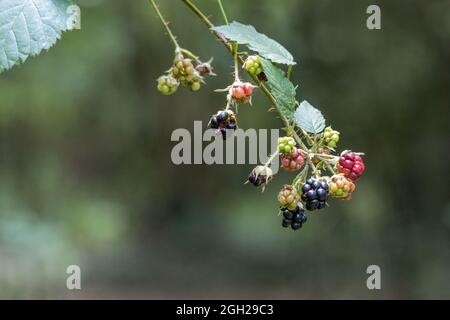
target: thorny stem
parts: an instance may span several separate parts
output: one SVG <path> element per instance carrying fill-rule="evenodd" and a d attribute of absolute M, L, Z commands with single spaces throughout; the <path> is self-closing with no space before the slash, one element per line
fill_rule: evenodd
<path fill-rule="evenodd" d="M 333 168 L 325 159 L 321 159 L 326 166 L 329 171 L 334 175 L 336 174 L 335 170 Z"/>
<path fill-rule="evenodd" d="M 279 152 L 277 149 L 270 157 L 264 165 L 266 167 L 268 167 L 276 156 L 278 156 Z"/>
<path fill-rule="evenodd" d="M 295 177 L 293 181 L 292 186 L 297 188 L 298 185 L 302 182 L 304 182 L 306 176 L 309 169 L 309 164 L 305 164 L 305 165 L 302 171 Z"/>
<path fill-rule="evenodd" d="M 234 62 L 234 71 L 235 81 L 239 81 L 239 67 L 237 51 L 238 51 L 238 44 L 234 42 L 232 45 L 233 50 Z"/>
<path fill-rule="evenodd" d="M 191 0 L 181 0 L 201 19 L 202 23 L 203 22 L 207 25 L 209 29 L 214 27 L 214 26 L 211 22 L 195 5 Z"/>
<path fill-rule="evenodd" d="M 180 48 L 180 51 L 196 61 L 198 63 L 202 63 L 199 57 L 194 54 L 190 51 L 186 49 L 182 48 Z"/>
<path fill-rule="evenodd" d="M 290 79 L 292 74 L 292 65 L 289 65 L 287 71 L 287 78 Z"/>
<path fill-rule="evenodd" d="M 161 21 L 169 36 L 175 47 L 176 51 L 180 51 L 181 49 L 176 39 L 169 26 L 169 23 L 165 20 L 158 7 L 154 0 L 150 0 L 150 2 L 156 13 Z"/>

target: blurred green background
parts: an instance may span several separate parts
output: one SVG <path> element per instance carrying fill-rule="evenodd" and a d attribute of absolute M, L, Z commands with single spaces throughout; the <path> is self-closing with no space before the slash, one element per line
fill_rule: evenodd
<path fill-rule="evenodd" d="M 211 78 L 198 94 L 184 89 L 169 97 L 158 95 L 154 80 L 170 67 L 174 51 L 148 1 L 79 1 L 82 10 L 81 31 L 68 32 L 50 51 L 0 75 L 0 298 L 425 298 L 450 298 L 449 106 L 450 102 L 450 1 L 369 1 L 345 0 L 224 1 L 230 19 L 250 24 L 283 44 L 297 59 L 292 81 L 298 84 L 298 100 L 306 99 L 321 110 L 333 127 L 341 131 L 340 150 L 351 149 L 366 152 L 366 171 L 351 202 L 332 201 L 330 209 L 311 214 L 308 222 L 298 233 L 281 228 L 276 198 L 280 186 L 290 180 L 290 174 L 280 173 L 263 194 L 243 182 L 253 165 L 173 165 L 170 156 L 172 131 L 177 128 L 193 129 L 193 120 L 208 121 L 211 114 L 224 105 L 224 95 L 212 92 L 231 83 L 232 58 L 180 0 L 158 1 L 181 44 L 206 59 L 213 56 L 217 77 Z M 238 113 L 241 128 L 278 128 L 280 123 L 259 91 L 252 107 L 242 106 Z M 65 270 L 72 263 L 82 267 L 82 291 L 67 291 Z M 366 267 L 374 263 L 382 267 L 382 290 L 369 291 L 366 287 Z M 382 30 L 371 31 L 366 28 L 366 7 L 373 3 L 381 6 Z M 197 4 L 218 24 L 223 23 L 215 1 L 197 0 Z"/>

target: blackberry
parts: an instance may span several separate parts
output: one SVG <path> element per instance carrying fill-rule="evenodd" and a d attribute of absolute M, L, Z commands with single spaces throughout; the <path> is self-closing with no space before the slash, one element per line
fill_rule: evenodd
<path fill-rule="evenodd" d="M 248 56 L 244 63 L 243 67 L 251 74 L 254 75 L 258 75 L 263 71 L 261 62 L 260 57 L 256 55 L 251 55 L 253 56 Z"/>
<path fill-rule="evenodd" d="M 220 111 L 217 115 L 217 121 L 220 123 L 225 122 L 228 118 L 228 113 L 225 111 Z"/>
<path fill-rule="evenodd" d="M 247 82 L 244 83 L 240 81 L 237 81 L 232 84 L 231 89 L 231 98 L 237 103 L 242 103 L 251 102 L 251 97 L 254 87 L 251 83 Z"/>
<path fill-rule="evenodd" d="M 219 127 L 219 122 L 216 116 L 213 116 L 210 121 L 210 127 L 214 129 L 220 128 Z"/>
<path fill-rule="evenodd" d="M 335 175 L 331 177 L 328 181 L 331 196 L 344 200 L 350 200 L 355 189 L 355 185 L 351 180 L 340 174 L 339 175 Z"/>
<path fill-rule="evenodd" d="M 289 171 L 296 171 L 300 169 L 303 165 L 304 163 L 304 159 L 303 154 L 300 150 L 295 147 L 294 146 L 290 154 L 282 153 L 280 156 L 280 160 L 281 166 L 284 170 Z"/>
<path fill-rule="evenodd" d="M 183 85 L 189 87 L 192 91 L 196 91 L 200 90 L 203 79 L 199 71 L 195 69 L 191 59 L 183 58 L 174 61 L 172 68 L 170 69 L 171 75 L 179 81 Z"/>
<path fill-rule="evenodd" d="M 290 226 L 293 230 L 297 230 L 302 227 L 302 226 L 307 220 L 306 214 L 305 216 L 304 213 L 304 209 L 298 206 L 296 206 L 294 210 L 290 210 L 286 208 L 281 208 L 283 217 L 282 222 L 282 226 L 286 228 Z"/>
<path fill-rule="evenodd" d="M 273 176 L 272 171 L 270 168 L 263 166 L 256 166 L 251 172 L 247 180 L 255 186 L 258 187 L 262 186 L 263 187 L 271 180 Z"/>
<path fill-rule="evenodd" d="M 173 77 L 169 75 L 161 75 L 157 80 L 157 90 L 161 93 L 165 95 L 169 95 L 175 93 L 177 90 L 179 85 L 179 81 Z"/>
<path fill-rule="evenodd" d="M 287 208 L 288 210 L 295 211 L 298 205 L 298 203 L 300 199 L 300 197 L 296 188 L 290 185 L 284 185 L 282 189 L 279 193 L 278 195 L 278 199 L 281 208 Z"/>
<path fill-rule="evenodd" d="M 302 194 L 301 198 L 305 203 L 305 208 L 310 211 L 321 209 L 325 207 L 329 196 L 329 187 L 327 183 L 310 177 L 302 187 Z"/>
<path fill-rule="evenodd" d="M 332 148 L 336 148 L 337 143 L 339 140 L 339 135 L 340 133 L 338 131 L 334 130 L 330 127 L 326 127 L 324 131 L 323 137 L 324 139 L 324 143 L 327 147 Z"/>
<path fill-rule="evenodd" d="M 354 181 L 360 178 L 365 168 L 364 162 L 360 155 L 350 151 L 344 151 L 341 155 L 337 166 L 338 172 L 343 174 L 346 177 Z"/>
<path fill-rule="evenodd" d="M 230 131 L 234 131 L 237 127 L 235 114 L 230 110 L 221 110 L 216 113 L 216 115 L 213 115 L 210 120 L 209 125 L 212 129 L 217 129 L 221 134 L 224 140 L 227 136 L 229 132 Z"/>
<path fill-rule="evenodd" d="M 281 154 L 285 154 L 290 155 L 294 149 L 294 148 L 296 145 L 294 138 L 287 136 L 283 137 L 278 138 L 278 149 L 280 153 Z"/>

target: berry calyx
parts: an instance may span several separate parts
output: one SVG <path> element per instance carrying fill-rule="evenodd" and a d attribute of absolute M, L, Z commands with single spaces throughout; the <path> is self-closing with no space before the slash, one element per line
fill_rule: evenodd
<path fill-rule="evenodd" d="M 328 181 L 329 188 L 331 196 L 344 200 L 350 200 L 355 189 L 356 188 L 354 183 L 349 179 L 342 175 L 333 175 Z"/>
<path fill-rule="evenodd" d="M 353 152 L 349 151 L 344 151 L 341 155 L 337 166 L 338 172 L 343 174 L 346 177 L 354 181 L 360 178 L 365 168 L 363 160 L 359 155 Z"/>
<path fill-rule="evenodd" d="M 272 179 L 273 175 L 272 171 L 269 167 L 263 166 L 256 166 L 251 172 L 248 178 L 248 181 L 257 187 L 264 186 Z"/>
<path fill-rule="evenodd" d="M 289 171 L 296 171 L 300 169 L 303 166 L 304 162 L 304 158 L 303 154 L 300 150 L 295 147 L 294 146 L 290 154 L 285 153 L 281 154 L 280 157 L 281 166 L 284 170 Z"/>
<path fill-rule="evenodd" d="M 157 80 L 157 90 L 161 93 L 165 95 L 169 95 L 174 93 L 176 92 L 179 85 L 179 81 L 170 75 L 161 75 Z"/>
<path fill-rule="evenodd" d="M 261 61 L 259 56 L 255 55 L 251 55 L 246 59 L 243 66 L 250 74 L 254 75 L 258 75 L 263 71 Z"/>
<path fill-rule="evenodd" d="M 286 136 L 287 137 L 280 137 L 278 140 L 278 149 L 281 155 L 282 154 L 291 154 L 294 149 L 294 148 L 296 145 L 294 138 Z"/>
<path fill-rule="evenodd" d="M 281 211 L 283 217 L 282 222 L 282 226 L 286 228 L 290 226 L 293 230 L 297 230 L 302 227 L 302 226 L 307 220 L 306 214 L 305 216 L 304 214 L 304 210 L 302 207 L 296 206 L 295 210 L 290 210 L 286 208 L 282 208 Z"/>
<path fill-rule="evenodd" d="M 301 198 L 305 203 L 305 208 L 310 211 L 321 209 L 325 207 L 329 196 L 329 188 L 328 184 L 324 181 L 319 181 L 318 179 L 310 178 L 305 183 L 302 187 L 302 194 Z"/>
<path fill-rule="evenodd" d="M 323 136 L 325 145 L 330 148 L 336 148 L 337 142 L 339 141 L 339 137 L 340 133 L 338 131 L 334 130 L 333 130 L 330 126 L 325 128 Z"/>
<path fill-rule="evenodd" d="M 240 81 L 237 81 L 232 84 L 231 89 L 231 97 L 234 101 L 238 103 L 243 103 L 251 101 L 251 97 L 254 87 L 251 83 L 247 82 L 244 83 Z"/>
<path fill-rule="evenodd" d="M 279 193 L 278 195 L 278 199 L 281 208 L 286 208 L 289 210 L 295 210 L 300 199 L 300 197 L 296 188 L 291 185 L 284 185 L 282 189 Z"/>
<path fill-rule="evenodd" d="M 206 62 L 202 62 L 198 64 L 195 68 L 202 76 L 207 75 L 213 76 L 217 75 L 213 72 L 213 68 L 211 64 L 213 59 L 212 57 L 210 60 Z"/>

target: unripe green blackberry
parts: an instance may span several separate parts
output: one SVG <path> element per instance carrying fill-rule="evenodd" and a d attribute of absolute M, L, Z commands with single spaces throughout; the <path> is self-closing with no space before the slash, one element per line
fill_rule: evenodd
<path fill-rule="evenodd" d="M 194 81 L 190 86 L 191 91 L 195 91 L 193 92 L 200 90 L 201 86 L 201 82 L 199 81 Z"/>
<path fill-rule="evenodd" d="M 282 154 L 291 154 L 294 149 L 296 145 L 294 138 L 286 136 L 284 137 L 280 137 L 278 140 L 278 149 L 281 155 Z"/>
<path fill-rule="evenodd" d="M 250 74 L 258 76 L 256 75 L 258 75 L 263 71 L 261 62 L 260 57 L 256 55 L 252 55 L 247 58 L 243 66 Z"/>
<path fill-rule="evenodd" d="M 344 200 L 350 200 L 353 192 L 356 188 L 354 183 L 351 180 L 340 174 L 331 177 L 328 181 L 329 188 L 331 196 Z"/>
<path fill-rule="evenodd" d="M 196 70 L 195 69 L 192 63 L 191 59 L 184 58 L 182 59 L 175 60 L 173 66 L 171 70 L 172 74 L 175 78 L 186 77 L 190 77 L 188 76 L 193 75 Z"/>
<path fill-rule="evenodd" d="M 296 188 L 290 185 L 284 185 L 282 189 L 279 193 L 278 195 L 278 199 L 281 208 L 286 208 L 289 210 L 294 211 L 297 207 L 297 205 L 300 199 L 300 196 Z"/>
<path fill-rule="evenodd" d="M 323 138 L 324 136 L 324 143 L 327 147 L 331 148 L 335 148 L 339 140 L 339 136 L 340 134 L 338 131 L 334 130 L 329 126 L 330 127 L 326 127 L 324 133 Z"/>
<path fill-rule="evenodd" d="M 177 91 L 177 89 L 179 85 L 179 81 L 170 75 L 161 75 L 157 80 L 157 90 L 163 94 L 168 95 L 172 94 Z"/>

